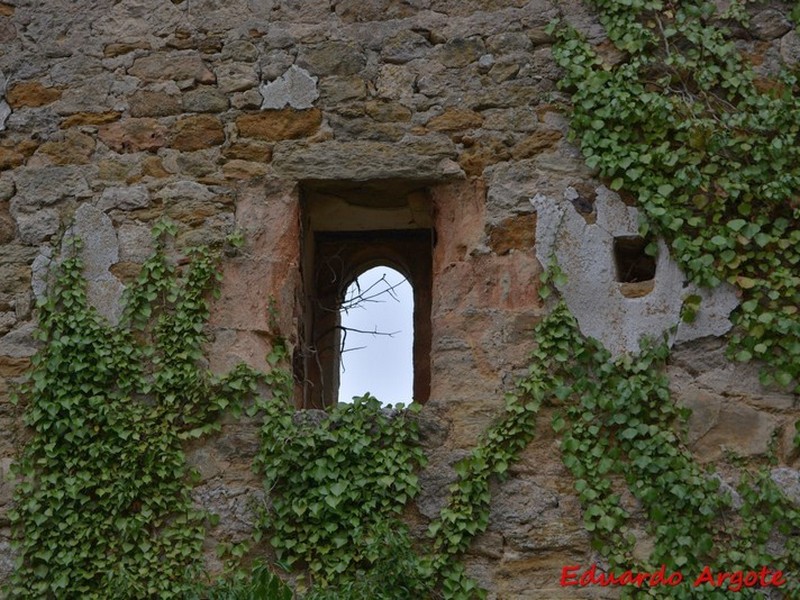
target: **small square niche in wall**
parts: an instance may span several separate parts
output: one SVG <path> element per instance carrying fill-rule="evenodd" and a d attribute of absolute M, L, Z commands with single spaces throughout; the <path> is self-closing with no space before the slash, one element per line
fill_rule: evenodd
<path fill-rule="evenodd" d="M 655 277 L 656 269 L 656 257 L 648 255 L 645 250 L 650 241 L 640 236 L 616 236 L 613 241 L 613 249 L 617 280 L 621 283 L 639 283 L 652 281 Z"/>

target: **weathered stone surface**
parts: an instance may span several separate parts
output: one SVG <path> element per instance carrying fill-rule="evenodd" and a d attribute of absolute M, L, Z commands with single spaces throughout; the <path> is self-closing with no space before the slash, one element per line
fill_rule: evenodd
<path fill-rule="evenodd" d="M 173 94 L 161 91 L 139 90 L 132 95 L 129 101 L 130 113 L 131 117 L 160 117 L 172 115 L 182 112 L 182 105 L 179 97 Z"/>
<path fill-rule="evenodd" d="M 220 91 L 227 94 L 235 92 L 240 92 L 254 88 L 258 86 L 259 82 L 258 76 L 252 63 L 229 62 L 219 66 L 216 70 L 216 75 Z"/>
<path fill-rule="evenodd" d="M 15 358 L 25 358 L 33 356 L 37 350 L 37 345 L 33 337 L 36 327 L 33 323 L 28 322 L 20 325 L 0 338 L 0 356 Z"/>
<path fill-rule="evenodd" d="M 489 76 L 491 77 L 492 81 L 498 84 L 512 79 L 516 77 L 520 70 L 520 65 L 515 62 L 498 62 L 489 69 Z"/>
<path fill-rule="evenodd" d="M 175 153 L 175 167 L 173 167 L 172 156 L 165 158 L 164 166 L 170 171 L 178 172 L 183 176 L 188 176 L 204 183 L 208 183 L 205 179 L 209 178 L 213 179 L 218 175 L 219 169 L 219 156 L 215 148 L 211 151 L 183 152 Z"/>
<path fill-rule="evenodd" d="M 110 111 L 99 113 L 78 113 L 70 116 L 64 119 L 61 124 L 61 128 L 67 128 L 75 126 L 91 125 L 102 125 L 116 121 L 120 118 L 122 113 L 117 111 Z"/>
<path fill-rule="evenodd" d="M 150 203 L 149 193 L 145 185 L 135 185 L 137 186 L 105 188 L 97 204 L 98 209 L 102 211 L 107 211 L 112 209 L 125 210 L 131 210 L 148 207 Z"/>
<path fill-rule="evenodd" d="M 269 141 L 287 140 L 310 136 L 318 130 L 322 120 L 322 112 L 318 109 L 310 109 L 301 111 L 289 109 L 264 111 L 256 114 L 245 114 L 236 119 L 236 124 L 240 133 L 244 137 L 249 137 Z"/>
<path fill-rule="evenodd" d="M 307 109 L 312 107 L 319 94 L 317 87 L 318 78 L 312 76 L 302 68 L 292 65 L 281 77 L 269 83 L 262 84 L 259 90 L 263 98 L 262 109 L 281 109 L 287 106 L 296 109 Z"/>
<path fill-rule="evenodd" d="M 31 207 L 54 204 L 66 198 L 84 198 L 92 196 L 84 174 L 78 167 L 70 166 L 47 166 L 42 168 L 30 168 L 18 169 L 14 174 L 16 189 L 16 195 L 12 201 L 12 209 L 16 208 Z"/>
<path fill-rule="evenodd" d="M 751 20 L 751 27 L 756 36 L 760 39 L 765 40 L 771 40 L 782 36 L 792 29 L 792 24 L 781 11 L 772 8 L 768 8 L 755 14 Z"/>
<path fill-rule="evenodd" d="M 14 222 L 9 211 L 7 202 L 0 202 L 0 244 L 5 244 L 11 242 L 15 236 L 15 227 Z"/>
<path fill-rule="evenodd" d="M 404 103 L 410 106 L 413 96 L 417 76 L 413 70 L 403 66 L 390 64 L 381 67 L 376 86 L 376 91 L 381 97 Z"/>
<path fill-rule="evenodd" d="M 0 311 L 0 335 L 4 334 L 11 330 L 17 321 L 15 312 L 11 311 Z"/>
<path fill-rule="evenodd" d="M 180 118 L 173 127 L 171 139 L 169 146 L 182 151 L 192 151 L 219 145 L 225 142 L 225 135 L 222 125 L 218 119 L 210 115 L 199 115 Z"/>
<path fill-rule="evenodd" d="M 355 141 L 345 143 L 334 141 L 328 141 L 308 146 L 287 142 L 278 144 L 274 147 L 272 166 L 279 177 L 290 179 L 350 180 L 359 181 L 397 178 L 439 181 L 462 177 L 463 173 L 457 165 L 447 158 L 445 153 L 433 155 L 417 151 L 414 144 L 401 144 Z"/>
<path fill-rule="evenodd" d="M 160 158 L 154 156 L 152 157 L 145 158 L 142 164 L 142 175 L 157 178 L 169 177 L 170 173 L 164 169 L 163 163 Z"/>
<path fill-rule="evenodd" d="M 259 109 L 263 99 L 259 92 L 255 89 L 251 89 L 240 93 L 235 93 L 230 96 L 230 103 L 233 108 L 240 110 L 248 110 Z"/>
<path fill-rule="evenodd" d="M 229 179 L 248 179 L 264 175 L 269 172 L 269 168 L 265 163 L 240 160 L 235 159 L 226 162 L 223 166 L 223 176 Z"/>
<path fill-rule="evenodd" d="M 305 48 L 298 58 L 297 64 L 306 69 L 312 74 L 317 76 L 338 75 L 352 75 L 361 71 L 366 66 L 366 58 L 359 48 L 349 42 L 329 41 Z"/>
<path fill-rule="evenodd" d="M 6 122 L 11 113 L 11 109 L 5 99 L 5 96 L 7 88 L 7 81 L 2 71 L 0 71 L 0 131 L 4 131 Z"/>
<path fill-rule="evenodd" d="M 225 60 L 235 60 L 251 62 L 257 60 L 259 53 L 255 45 L 247 40 L 237 39 L 229 42 L 225 43 L 222 49 L 222 58 Z"/>
<path fill-rule="evenodd" d="M 554 3 L 543 0 L 197 0 L 101 2 L 86 0 L 0 1 L 0 67 L 18 85 L 22 106 L 12 111 L 0 73 L 0 309 L 0 471 L 18 451 L 17 411 L 7 407 L 8 379 L 20 376 L 34 350 L 31 295 L 42 296 L 56 251 L 49 248 L 74 213 L 94 240 L 95 268 L 105 298 L 135 278 L 152 249 L 151 223 L 165 216 L 177 222 L 176 254 L 188 244 L 218 242 L 236 226 L 244 233 L 245 247 L 224 259 L 222 295 L 209 322 L 209 366 L 219 374 L 241 361 L 262 369 L 276 329 L 300 355 L 307 341 L 300 338 L 309 299 L 304 297 L 303 200 L 329 194 L 330 205 L 355 206 L 362 202 L 409 203 L 411 223 L 434 222 L 430 398 L 421 417 L 429 463 L 421 475 L 423 495 L 405 514 L 416 535 L 446 502 L 455 462 L 466 455 L 503 408 L 503 396 L 529 363 L 533 328 L 547 310 L 537 293 L 542 265 L 534 252 L 559 245 L 541 234 L 543 212 L 533 213 L 529 199 L 537 194 L 563 202 L 571 224 L 557 235 L 592 259 L 583 272 L 584 298 L 593 295 L 601 327 L 614 338 L 622 321 L 654 318 L 611 306 L 616 301 L 644 305 L 658 292 L 657 281 L 621 284 L 609 301 L 602 283 L 614 270 L 598 264 L 610 252 L 606 240 L 599 243 L 592 227 L 610 227 L 597 196 L 597 176 L 566 138 L 569 126 L 546 25 L 556 15 L 577 28 L 597 50 L 606 66 L 623 58 L 611 48 L 597 15 L 577 0 Z M 468 573 L 489 589 L 489 600 L 606 597 L 606 590 L 558 587 L 562 565 L 595 563 L 571 477 L 559 459 L 560 438 L 547 425 L 556 409 L 543 406 L 535 438 L 503 482 L 492 483 L 491 524 L 465 555 Z M 758 366 L 728 363 L 720 328 L 727 305 L 701 325 L 711 336 L 674 346 L 667 369 L 674 399 L 696 409 L 691 425 L 692 446 L 704 462 L 725 456 L 721 448 L 759 460 L 771 437 L 780 475 L 794 486 L 796 395 L 759 386 Z M 216 543 L 249 538 L 251 528 L 245 498 L 261 484 L 249 469 L 258 446 L 257 423 L 231 419 L 220 433 L 187 446 L 187 459 L 201 471 L 203 486 L 196 503 L 222 515 L 222 524 L 208 532 L 206 566 L 210 577 L 223 565 L 211 556 Z M 757 25 L 752 32 L 737 27 L 732 38 L 757 68 L 756 87 L 766 90 L 782 63 L 795 64 L 800 56 L 797 32 L 783 29 L 789 6 L 781 2 L 747 6 Z M 623 490 L 622 504 L 633 513 L 634 556 L 646 561 L 653 543 L 629 494 Z M 12 564 L 6 546 L 10 485 L 0 482 L 0 563 Z M 735 465 L 708 465 L 726 483 L 736 481 Z M 278 327 L 270 329 L 270 298 L 276 299 Z M 672 296 L 681 296 L 683 282 L 675 278 Z M 630 285 L 643 287 L 631 298 Z"/>
<path fill-rule="evenodd" d="M 104 126 L 99 131 L 99 138 L 111 149 L 120 153 L 128 153 L 144 151 L 154 151 L 166 145 L 167 131 L 166 127 L 153 118 L 130 118 Z"/>
<path fill-rule="evenodd" d="M 354 100 L 365 98 L 367 89 L 365 80 L 357 75 L 350 76 L 333 76 L 324 78 L 320 83 L 320 94 L 323 100 L 331 104 L 337 104 Z"/>
<path fill-rule="evenodd" d="M 6 170 L 23 165 L 27 159 L 26 155 L 14 147 L 10 148 L 0 146 L 0 171 Z"/>
<path fill-rule="evenodd" d="M 11 109 L 7 102 L 0 95 L 0 131 L 4 130 L 9 116 L 11 115 Z"/>
<path fill-rule="evenodd" d="M 12 176 L 8 175 L 4 176 L 0 176 L 0 201 L 5 201 L 10 199 L 14 195 L 16 188 Z"/>
<path fill-rule="evenodd" d="M 61 97 L 62 91 L 56 88 L 44 86 L 41 82 L 35 81 L 27 81 L 14 84 L 9 87 L 6 92 L 6 100 L 12 109 L 27 107 L 40 107 L 51 103 L 57 100 Z"/>
<path fill-rule="evenodd" d="M 365 106 L 365 111 L 367 115 L 379 122 L 394 122 L 398 121 L 403 122 L 410 121 L 412 114 L 411 110 L 404 105 L 394 102 L 368 101 Z"/>
<path fill-rule="evenodd" d="M 403 64 L 415 59 L 423 57 L 430 50 L 431 45 L 425 37 L 416 32 L 403 29 L 389 40 L 381 47 L 381 57 L 386 63 L 395 64 Z"/>
<path fill-rule="evenodd" d="M 746 405 L 726 399 L 691 385 L 676 391 L 676 399 L 692 411 L 688 424 L 688 441 L 693 451 L 700 461 L 709 462 L 721 458 L 727 450 L 741 456 L 750 456 L 766 454 L 769 448 L 770 439 L 777 426 L 775 418 Z"/>
<path fill-rule="evenodd" d="M 153 81 L 168 80 L 181 81 L 188 80 L 203 84 L 212 84 L 216 82 L 216 77 L 199 56 L 190 54 L 181 55 L 177 56 L 171 53 L 156 53 L 136 58 L 127 73 L 146 81 Z"/>
<path fill-rule="evenodd" d="M 527 251 L 533 248 L 535 240 L 536 226 L 536 214 L 528 214 L 506 219 L 490 230 L 488 243 L 492 250 L 499 255 L 506 254 L 512 250 L 520 250 Z"/>
<path fill-rule="evenodd" d="M 119 248 L 119 257 L 120 263 L 124 262 L 129 263 L 137 263 L 141 264 L 151 256 L 153 252 L 153 239 L 150 227 L 139 223 L 125 222 L 117 229 L 117 233 Z"/>
<path fill-rule="evenodd" d="M 71 129 L 64 133 L 61 140 L 55 141 L 50 141 L 43 144 L 39 147 L 39 153 L 47 155 L 53 163 L 58 165 L 77 164 L 88 164 L 96 146 L 96 143 L 93 137 Z"/>
<path fill-rule="evenodd" d="M 61 217 L 56 209 L 52 208 L 44 208 L 31 212 L 19 212 L 15 213 L 14 218 L 17 224 L 17 231 L 19 234 L 19 239 L 26 244 L 40 244 L 51 237 L 58 229 L 61 224 Z"/>
<path fill-rule="evenodd" d="M 515 32 L 506 32 L 490 36 L 487 40 L 486 46 L 489 51 L 497 55 L 500 55 L 512 52 L 526 52 L 530 51 L 533 45 L 532 41 L 529 35 L 521 31 Z"/>
<path fill-rule="evenodd" d="M 503 140 L 491 135 L 481 136 L 476 139 L 466 135 L 462 139 L 462 143 L 466 147 L 459 157 L 458 161 L 467 175 L 474 177 L 481 176 L 486 168 L 491 165 L 501 161 L 507 161 L 511 156 L 508 146 Z"/>
<path fill-rule="evenodd" d="M 223 156 L 229 159 L 235 159 L 266 163 L 270 162 L 272 155 L 272 146 L 266 143 L 261 142 L 243 141 L 231 145 L 223 150 Z"/>
<path fill-rule="evenodd" d="M 533 157 L 545 150 L 550 149 L 563 138 L 562 132 L 558 130 L 548 129 L 539 129 L 516 144 L 512 150 L 512 154 L 514 158 L 519 160 Z"/>
<path fill-rule="evenodd" d="M 483 120 L 480 114 L 474 111 L 461 109 L 448 109 L 442 114 L 432 118 L 427 124 L 427 128 L 436 131 L 450 131 L 475 128 L 480 127 Z"/>
<path fill-rule="evenodd" d="M 796 506 L 800 506 L 800 471 L 786 467 L 773 468 L 770 474 L 771 478 L 782 491 Z"/>
<path fill-rule="evenodd" d="M 183 107 L 185 111 L 194 112 L 205 112 L 218 113 L 227 110 L 229 105 L 228 99 L 226 94 L 215 88 L 206 86 L 202 86 L 187 92 L 183 95 Z"/>
<path fill-rule="evenodd" d="M 468 39 L 460 38 L 456 38 L 448 42 L 441 47 L 438 53 L 438 58 L 441 63 L 447 67 L 452 68 L 464 67 L 477 60 L 481 55 L 485 54 L 486 49 L 482 40 L 478 37 Z"/>
<path fill-rule="evenodd" d="M 783 60 L 790 65 L 794 65 L 800 62 L 800 35 L 795 29 L 782 37 L 780 44 L 780 53 Z M 0 117 L 0 122 L 3 120 Z"/>
<path fill-rule="evenodd" d="M 156 193 L 154 197 L 161 201 L 166 205 L 184 202 L 204 202 L 212 200 L 215 196 L 213 192 L 206 186 L 192 181 L 178 181 L 167 185 Z"/>
<path fill-rule="evenodd" d="M 344 22 L 351 23 L 358 22 L 381 21 L 389 19 L 399 19 L 411 16 L 418 10 L 414 3 L 401 0 L 379 0 L 368 2 L 361 0 L 340 0 L 335 7 L 336 13 Z"/>
<path fill-rule="evenodd" d="M 104 57 L 112 58 L 126 54 L 140 49 L 149 50 L 151 49 L 150 45 L 146 42 L 142 41 L 134 41 L 136 42 L 124 43 L 111 43 L 106 45 L 103 50 Z"/>
<path fill-rule="evenodd" d="M 18 357 L 0 356 L 0 376 L 5 377 L 17 377 L 25 373 L 30 368 L 31 364 L 30 358 L 26 357 Z"/>

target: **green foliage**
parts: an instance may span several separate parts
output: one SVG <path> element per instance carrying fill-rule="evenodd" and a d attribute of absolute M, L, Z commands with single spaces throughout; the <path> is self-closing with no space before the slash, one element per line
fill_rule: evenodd
<path fill-rule="evenodd" d="M 613 189 L 633 194 L 651 226 L 671 243 L 671 253 L 694 282 L 712 287 L 724 281 L 739 287 L 743 301 L 733 317 L 737 327 L 730 346 L 731 355 L 742 362 L 756 359 L 769 362 L 762 379 L 796 390 L 800 389 L 800 200 L 800 89 L 797 70 L 784 72 L 774 81 L 759 80 L 723 31 L 712 25 L 713 5 L 700 0 L 675 4 L 656 0 L 593 0 L 612 43 L 622 52 L 620 61 L 606 63 L 585 40 L 569 29 L 560 29 L 553 55 L 566 74 L 561 84 L 572 93 L 572 129 L 589 166 L 597 168 Z M 744 16 L 742 9 L 729 16 Z"/>
<path fill-rule="evenodd" d="M 290 565 L 299 563 L 307 569 L 319 588 L 342 582 L 344 573 L 351 577 L 362 570 L 392 567 L 380 550 L 389 529 L 403 531 L 398 518 L 408 501 L 416 495 L 419 485 L 414 470 L 426 460 L 418 444 L 418 432 L 412 417 L 419 407 L 383 409 L 376 399 L 367 395 L 351 404 L 340 404 L 329 413 L 316 412 L 296 413 L 291 402 L 272 401 L 263 406 L 266 415 L 262 429 L 262 446 L 256 461 L 257 468 L 264 476 L 271 506 L 264 516 L 263 527 L 272 532 L 271 543 L 281 559 Z M 278 396 L 289 398 L 291 382 L 287 374 L 278 375 L 276 370 Z"/>
<path fill-rule="evenodd" d="M 199 366 L 204 323 L 208 316 L 207 294 L 216 277 L 214 254 L 198 249 L 188 270 L 180 274 L 167 260 L 160 240 L 155 254 L 144 266 L 137 282 L 130 290 L 121 323 L 112 327 L 87 302 L 81 262 L 76 255 L 63 261 L 53 292 L 39 310 L 39 336 L 44 346 L 34 359 L 29 380 L 20 391 L 31 436 L 16 466 L 15 508 L 9 514 L 15 530 L 18 559 L 9 590 L 11 597 L 174 598 L 190 590 L 200 572 L 205 515 L 194 508 L 189 495 L 191 474 L 185 462 L 181 441 L 200 436 L 214 428 L 214 418 L 226 407 L 239 405 L 255 386 L 256 375 L 241 367 L 221 378 L 214 378 Z M 169 233 L 168 225 L 156 233 Z"/>
<path fill-rule="evenodd" d="M 592 544 L 618 572 L 630 569 L 652 573 L 664 564 L 671 571 L 699 574 L 705 565 L 713 565 L 715 572 L 751 569 L 758 571 L 761 567 L 782 568 L 790 581 L 797 581 L 800 565 L 798 546 L 800 512 L 784 497 L 766 473 L 759 473 L 753 482 L 744 479 L 739 489 L 743 502 L 738 517 L 732 510 L 729 496 L 719 491 L 719 480 L 702 470 L 674 431 L 684 416 L 670 399 L 664 368 L 668 353 L 665 345 L 645 347 L 639 356 L 624 355 L 614 360 L 596 340 L 582 338 L 572 317 L 562 303 L 537 329 L 537 339 L 559 331 L 558 345 L 536 352 L 541 361 L 554 351 L 568 358 L 553 365 L 551 385 L 560 410 L 551 422 L 555 431 L 562 434 L 561 447 L 564 463 L 575 478 L 575 488 L 583 505 L 585 527 L 592 535 Z M 646 564 L 637 564 L 632 552 L 635 539 L 628 529 L 629 514 L 620 501 L 622 484 L 640 504 L 654 546 Z M 654 588 L 632 592 L 636 597 L 647 595 L 675 598 L 723 598 L 727 592 L 693 587 L 685 584 L 676 588 Z M 783 548 L 768 543 L 776 533 L 788 539 Z"/>
<path fill-rule="evenodd" d="M 263 563 L 256 563 L 247 575 L 240 571 L 193 596 L 193 600 L 293 600 L 294 595 L 290 587 L 285 583 Z"/>
<path fill-rule="evenodd" d="M 364 540 L 364 555 L 368 559 L 361 565 L 356 565 L 353 569 L 346 571 L 329 583 L 315 586 L 309 593 L 303 596 L 304 600 L 418 600 L 431 597 L 432 589 L 431 570 L 429 564 L 415 553 L 406 526 L 392 518 L 380 520 L 374 524 L 370 536 Z"/>

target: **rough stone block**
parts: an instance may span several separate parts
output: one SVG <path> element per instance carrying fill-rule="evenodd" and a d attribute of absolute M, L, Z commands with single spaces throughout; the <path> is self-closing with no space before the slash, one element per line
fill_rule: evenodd
<path fill-rule="evenodd" d="M 166 127 L 153 118 L 130 118 L 101 127 L 99 134 L 100 139 L 111 149 L 119 153 L 131 153 L 143 151 L 154 151 L 166 145 L 167 131 Z"/>
<path fill-rule="evenodd" d="M 17 193 L 12 203 L 12 208 L 33 207 L 52 205 L 67 198 L 87 198 L 92 194 L 83 172 L 80 167 L 68 166 L 46 166 L 42 168 L 27 168 L 17 170 L 14 174 Z"/>
<path fill-rule="evenodd" d="M 342 142 L 336 141 L 328 141 L 306 146 L 293 142 L 285 142 L 276 145 L 273 151 L 273 166 L 277 175 L 289 179 L 349 180 L 360 181 L 375 179 L 402 179 L 444 181 L 464 177 L 461 169 L 443 154 L 433 154 L 416 147 L 413 143 L 400 144 L 365 141 Z"/>
<path fill-rule="evenodd" d="M 360 49 L 351 43 L 340 41 L 327 41 L 313 46 L 305 47 L 299 56 L 297 64 L 316 76 L 339 75 L 352 75 L 361 71 L 366 66 L 366 57 Z"/>
<path fill-rule="evenodd" d="M 131 117 L 160 117 L 172 115 L 180 113 L 182 109 L 181 100 L 173 94 L 160 91 L 139 90 L 131 96 L 129 103 Z"/>
<path fill-rule="evenodd" d="M 435 131 L 451 131 L 476 128 L 481 126 L 483 119 L 481 115 L 475 111 L 462 109 L 448 109 L 440 115 L 430 119 L 426 125 L 428 129 Z"/>
<path fill-rule="evenodd" d="M 226 94 L 215 88 L 206 86 L 202 86 L 184 93 L 182 101 L 184 110 L 191 112 L 203 112 L 216 113 L 223 112 L 228 109 L 228 98 Z"/>
<path fill-rule="evenodd" d="M 28 81 L 15 84 L 9 87 L 6 93 L 6 100 L 11 107 L 15 109 L 26 107 L 40 107 L 51 103 L 57 100 L 61 97 L 62 93 L 60 89 L 45 86 L 41 83 L 37 81 Z"/>
<path fill-rule="evenodd" d="M 473 62 L 477 61 L 480 56 L 486 53 L 486 49 L 484 43 L 479 37 L 468 38 L 470 39 L 458 38 L 449 41 L 438 49 L 438 60 L 445 66 L 451 68 L 457 68 L 464 67 Z"/>
<path fill-rule="evenodd" d="M 318 130 L 322 120 L 322 112 L 318 109 L 311 109 L 299 111 L 290 109 L 264 111 L 260 113 L 242 115 L 235 120 L 240 136 L 254 138 L 269 141 L 276 141 L 294 139 L 310 136 Z"/>
<path fill-rule="evenodd" d="M 96 143 L 93 137 L 80 132 L 76 130 L 69 130 L 63 134 L 63 139 L 46 142 L 39 147 L 38 152 L 48 156 L 52 162 L 58 165 L 77 164 L 88 164 L 95 149 Z"/>
<path fill-rule="evenodd" d="M 99 210 L 106 211 L 113 209 L 126 210 L 132 210 L 149 206 L 150 202 L 149 192 L 144 185 L 135 185 L 137 186 L 105 188 L 97 205 Z"/>
<path fill-rule="evenodd" d="M 193 151 L 220 145 L 225 142 L 225 134 L 221 123 L 217 118 L 210 115 L 199 115 L 180 118 L 172 128 L 172 136 L 169 146 L 181 151 Z"/>
<path fill-rule="evenodd" d="M 227 94 L 234 92 L 240 92 L 254 88 L 258 85 L 259 81 L 255 70 L 253 64 L 249 63 L 230 62 L 219 66 L 216 70 L 216 75 L 220 91 Z"/>
<path fill-rule="evenodd" d="M 431 48 L 431 45 L 425 37 L 416 32 L 404 29 L 388 40 L 386 42 L 381 49 L 381 57 L 386 63 L 395 64 L 403 64 L 415 59 L 424 57 Z"/>
<path fill-rule="evenodd" d="M 98 113 L 88 112 L 77 113 L 65 118 L 61 124 L 61 128 L 67 128 L 75 126 L 82 126 L 86 125 L 93 126 L 107 124 L 119 120 L 122 113 L 118 111 L 107 111 Z"/>
<path fill-rule="evenodd" d="M 176 56 L 174 53 L 160 52 L 136 58 L 127 73 L 146 81 L 157 81 L 166 80 L 183 81 L 188 80 L 203 84 L 212 84 L 216 82 L 216 77 L 199 56 L 189 54 Z"/>

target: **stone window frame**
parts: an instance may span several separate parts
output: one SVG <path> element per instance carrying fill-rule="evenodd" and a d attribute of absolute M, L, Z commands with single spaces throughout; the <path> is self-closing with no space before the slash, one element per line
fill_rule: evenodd
<path fill-rule="evenodd" d="M 376 266 L 386 266 L 402 273 L 412 287 L 414 303 L 413 380 L 413 400 L 425 403 L 430 395 L 431 375 L 431 316 L 434 231 L 432 221 L 432 203 L 425 189 L 406 189 L 395 182 L 372 182 L 368 185 L 321 186 L 307 183 L 301 190 L 302 266 L 305 308 L 294 362 L 295 378 L 300 384 L 298 407 L 320 409 L 337 403 L 339 383 L 341 326 L 340 310 L 347 289 L 364 271 Z"/>

